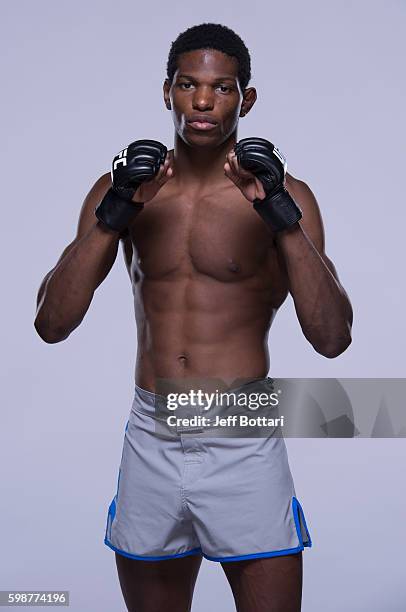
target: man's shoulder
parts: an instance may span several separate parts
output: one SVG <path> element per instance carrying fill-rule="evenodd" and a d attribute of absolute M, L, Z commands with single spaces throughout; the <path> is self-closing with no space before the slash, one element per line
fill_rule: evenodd
<path fill-rule="evenodd" d="M 307 183 L 304 181 L 288 173 L 286 173 L 286 187 L 288 190 L 291 189 L 302 191 L 306 191 L 310 189 Z"/>
<path fill-rule="evenodd" d="M 312 191 L 306 182 L 287 174 L 286 177 L 286 188 L 295 201 L 301 209 L 303 215 L 300 224 L 310 238 L 320 253 L 324 251 L 324 232 L 322 216 L 319 205 Z"/>
<path fill-rule="evenodd" d="M 109 188 L 111 185 L 111 174 L 112 173 L 108 172 L 99 177 L 96 183 L 100 188 L 104 187 Z"/>
<path fill-rule="evenodd" d="M 290 194 L 301 207 L 309 210 L 313 209 L 318 209 L 318 205 L 315 197 L 311 189 L 308 184 L 304 181 L 293 176 L 288 173 L 286 175 L 286 188 Z"/>
<path fill-rule="evenodd" d="M 111 185 L 111 178 L 109 173 L 107 173 L 102 175 L 96 180 L 87 194 L 82 205 L 81 216 L 83 215 L 93 217 L 94 211 L 95 206 L 99 203 L 104 196 Z"/>

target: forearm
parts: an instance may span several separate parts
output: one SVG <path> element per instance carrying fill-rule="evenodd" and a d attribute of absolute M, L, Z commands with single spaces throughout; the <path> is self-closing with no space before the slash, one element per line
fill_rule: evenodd
<path fill-rule="evenodd" d="M 293 228 L 276 234 L 277 247 L 281 250 L 286 264 L 289 279 L 290 289 L 294 302 L 297 315 L 304 334 L 316 351 L 328 357 L 335 357 L 341 353 L 347 348 L 351 341 L 352 309 L 346 293 L 298 222 Z"/>
<path fill-rule="evenodd" d="M 35 327 L 40 336 L 47 342 L 58 342 L 65 339 L 82 321 L 91 303 L 95 290 L 105 277 L 113 264 L 117 253 L 119 238 L 119 234 L 105 228 L 99 223 L 95 223 L 87 233 L 72 247 L 55 267 L 47 274 L 42 283 L 38 294 L 37 311 L 35 322 Z"/>

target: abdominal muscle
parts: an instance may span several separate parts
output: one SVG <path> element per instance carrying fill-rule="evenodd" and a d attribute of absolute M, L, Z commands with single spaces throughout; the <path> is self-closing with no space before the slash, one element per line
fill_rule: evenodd
<path fill-rule="evenodd" d="M 159 392 L 161 382 L 170 380 L 175 386 L 179 384 L 202 389 L 212 385 L 213 379 L 220 380 L 229 388 L 238 379 L 264 378 L 269 371 L 268 330 L 277 309 L 269 302 L 269 292 L 258 279 L 251 278 L 237 282 L 224 283 L 202 275 L 194 275 L 174 280 L 143 280 L 134 287 L 138 347 L 136 364 L 135 381 L 141 387 L 153 392 Z"/>

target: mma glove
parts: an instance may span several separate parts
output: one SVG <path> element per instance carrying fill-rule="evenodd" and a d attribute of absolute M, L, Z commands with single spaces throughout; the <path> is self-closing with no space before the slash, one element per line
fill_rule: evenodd
<path fill-rule="evenodd" d="M 287 167 L 286 160 L 279 150 L 270 142 L 262 138 L 253 137 L 240 140 L 234 147 L 238 162 L 243 168 L 251 172 L 261 181 L 266 195 L 264 199 L 256 198 L 253 202 L 253 207 L 266 223 L 276 232 L 287 229 L 299 221 L 302 217 L 302 211 L 285 188 L 284 183 Z"/>
<path fill-rule="evenodd" d="M 111 172 L 112 186 L 107 192 L 103 199 L 95 210 L 96 217 L 112 230 L 121 232 L 125 230 L 133 217 L 145 205 L 141 202 L 134 202 L 132 199 L 138 187 L 144 182 L 152 180 L 158 172 L 161 164 L 165 162 L 167 151 L 166 145 L 154 140 L 137 140 L 129 145 L 117 155 L 113 159 Z"/>

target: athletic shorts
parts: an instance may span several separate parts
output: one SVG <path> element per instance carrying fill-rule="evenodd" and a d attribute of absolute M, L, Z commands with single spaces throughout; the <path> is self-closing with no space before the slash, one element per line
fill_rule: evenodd
<path fill-rule="evenodd" d="M 104 541 L 107 546 L 121 555 L 134 559 L 156 561 L 199 554 L 212 561 L 223 562 L 279 556 L 297 553 L 312 545 L 303 510 L 296 496 L 283 436 L 248 437 L 218 436 L 209 437 L 208 432 L 198 428 L 171 428 L 170 436 L 158 431 L 156 425 L 157 399 L 162 397 L 135 385 L 135 395 L 126 428 L 116 493 L 109 507 Z M 266 378 L 262 382 L 272 389 L 272 379 Z"/>

